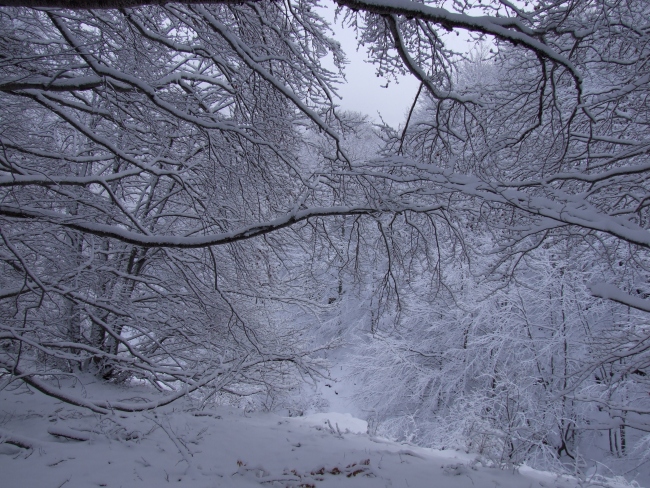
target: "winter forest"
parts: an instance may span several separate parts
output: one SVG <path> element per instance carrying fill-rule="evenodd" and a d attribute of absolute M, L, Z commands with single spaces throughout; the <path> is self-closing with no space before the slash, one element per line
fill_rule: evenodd
<path fill-rule="evenodd" d="M 0 0 L 0 394 L 0 457 L 22 456 L 37 446 L 10 422 L 43 398 L 104 426 L 141 414 L 165 432 L 190 466 L 189 448 L 156 411 L 206 412 L 224 406 L 293 417 L 329 410 L 322 391 L 339 388 L 330 374 L 337 370 L 356 412 L 368 423 L 368 435 L 479 456 L 483 465 L 507 469 L 522 465 L 576 476 L 583 483 L 595 472 L 632 483 L 650 482 L 650 2 L 643 0 L 413 0 L 215 0 L 168 3 L 163 0 Z M 347 47 L 337 41 L 329 14 L 340 28 L 355 31 L 358 46 L 382 81 L 413 78 L 420 88 L 403 108 L 403 122 L 393 125 L 347 109 L 338 96 L 345 77 Z M 86 441 L 60 428 L 59 439 Z M 323 486 L 286 480 L 274 486 Z M 23 406 L 8 408 L 14 396 Z"/>

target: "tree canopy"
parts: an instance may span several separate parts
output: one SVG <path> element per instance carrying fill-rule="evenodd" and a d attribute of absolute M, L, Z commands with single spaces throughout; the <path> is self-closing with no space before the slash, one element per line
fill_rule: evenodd
<path fill-rule="evenodd" d="M 461 321 L 452 342 L 495 368 L 472 402 L 496 402 L 497 384 L 520 381 L 497 373 L 514 360 L 511 355 L 499 366 L 495 343 L 485 344 L 503 320 L 512 327 L 502 337 L 547 340 L 564 351 L 561 363 L 530 362 L 529 388 L 543 389 L 554 409 L 559 398 L 608 406 L 619 425 L 647 426 L 649 369 L 648 284 L 650 178 L 650 4 L 645 0 L 424 1 L 394 0 L 337 0 L 338 19 L 355 32 L 380 76 L 410 75 L 421 85 L 401 127 L 374 126 L 338 107 L 337 88 L 343 81 L 345 54 L 320 13 L 318 0 L 184 2 L 112 0 L 1 0 L 0 7 L 0 366 L 8 383 L 18 379 L 59 398 L 100 412 L 154 408 L 148 403 L 116 405 L 63 393 L 44 380 L 44 376 L 90 372 L 110 380 L 137 378 L 169 393 L 169 402 L 188 392 L 248 396 L 262 392 L 275 403 L 302 378 L 318 374 L 319 352 L 331 344 L 311 340 L 315 324 L 352 289 L 363 298 L 373 333 L 390 321 L 404 325 L 402 337 L 384 337 L 385 351 L 400 355 L 427 330 L 440 334 L 444 323 Z M 444 371 L 456 371 L 463 383 L 473 369 L 440 360 L 439 346 L 424 340 L 420 356 L 429 360 L 408 378 L 429 377 L 416 387 L 430 411 L 468 387 L 434 387 Z M 566 407 L 555 450 L 568 455 L 579 415 Z M 541 433 L 554 421 L 547 418 L 532 429 L 526 449 L 548 445 Z M 447 41 L 452 33 L 465 32 L 473 48 L 458 52 Z M 560 335 L 533 330 L 524 315 L 541 324 L 564 324 Z M 425 325 L 415 309 L 424 306 L 439 313 Z M 529 290 L 544 290 L 551 298 L 535 303 Z M 543 313 L 548 305 L 568 312 L 560 318 Z M 467 312 L 479 297 L 487 308 Z M 578 312 L 558 297 L 585 305 Z M 629 396 L 611 393 L 625 383 Z M 457 310 L 465 310 L 473 319 L 458 319 Z M 541 272 L 540 261 L 554 271 Z"/>

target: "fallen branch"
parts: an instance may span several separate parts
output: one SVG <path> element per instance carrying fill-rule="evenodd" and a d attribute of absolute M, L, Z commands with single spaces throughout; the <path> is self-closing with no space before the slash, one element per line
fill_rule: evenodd
<path fill-rule="evenodd" d="M 63 437 L 71 440 L 80 441 L 90 441 L 93 437 L 89 433 L 76 430 L 64 427 L 54 426 L 48 428 L 48 434 L 58 437 Z"/>
<path fill-rule="evenodd" d="M 32 450 L 43 446 L 41 442 L 39 441 L 25 436 L 14 434 L 4 429 L 0 428 L 0 444 L 4 443 L 13 445 L 23 449 L 27 449 Z"/>

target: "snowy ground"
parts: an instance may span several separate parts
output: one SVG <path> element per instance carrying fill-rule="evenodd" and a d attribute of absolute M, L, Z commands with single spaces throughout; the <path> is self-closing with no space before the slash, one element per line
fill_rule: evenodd
<path fill-rule="evenodd" d="M 142 487 L 160 487 L 170 485 L 195 488 L 233 487 L 363 487 L 508 488 L 618 486 L 614 484 L 582 482 L 528 469 L 504 470 L 484 466 L 470 455 L 451 451 L 437 451 L 400 444 L 367 436 L 365 422 L 346 414 L 320 414 L 296 418 L 287 418 L 261 413 L 252 414 L 230 408 L 192 410 L 190 404 L 181 402 L 155 412 L 110 417 L 97 415 L 67 405 L 22 387 L 0 392 L 0 484 L 3 488 Z M 110 395 L 117 400 L 136 400 L 140 396 L 152 397 L 151 391 L 102 387 L 101 393 Z M 87 396 L 100 393 L 87 384 Z"/>

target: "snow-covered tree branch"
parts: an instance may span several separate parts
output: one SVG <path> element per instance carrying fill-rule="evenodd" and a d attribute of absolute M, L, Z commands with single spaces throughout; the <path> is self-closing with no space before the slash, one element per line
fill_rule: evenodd
<path fill-rule="evenodd" d="M 377 415 L 403 433 L 414 425 L 451 442 L 472 431 L 486 452 L 511 462 L 536 454 L 575 459 L 580 436 L 589 430 L 609 432 L 617 455 L 625 455 L 626 429 L 647 430 L 650 204 L 650 6 L 646 0 L 600 1 L 477 1 L 339 0 L 333 5 L 345 27 L 354 30 L 380 77 L 413 76 L 420 86 L 402 127 L 374 126 L 340 108 L 337 89 L 344 79 L 345 54 L 320 13 L 318 0 L 170 2 L 123 0 L 6 0 L 0 2 L 0 366 L 8 382 L 20 380 L 59 399 L 100 412 L 152 408 L 157 405 L 118 405 L 66 396 L 48 383 L 48 377 L 93 374 L 109 381 L 144 380 L 174 399 L 184 394 L 276 395 L 319 373 L 319 352 L 331 346 L 313 338 L 324 314 L 357 298 L 370 331 L 377 339 L 361 356 L 367 382 L 361 400 L 383 408 Z M 434 423 L 460 413 L 468 420 L 453 432 L 436 430 Z M 465 36 L 468 50 L 449 41 L 452 34 Z M 402 385 L 383 398 L 382 381 Z M 372 371 L 381 367 L 384 375 L 372 381 Z"/>

